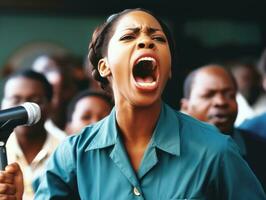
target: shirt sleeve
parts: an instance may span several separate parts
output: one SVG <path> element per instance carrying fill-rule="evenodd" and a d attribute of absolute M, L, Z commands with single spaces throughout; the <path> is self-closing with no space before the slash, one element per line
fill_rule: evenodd
<path fill-rule="evenodd" d="M 219 197 L 218 198 L 222 200 L 234 200 L 238 199 L 245 200 L 265 200 L 266 198 L 265 194 L 262 187 L 260 183 L 244 159 L 242 158 L 236 145 L 230 137 L 224 147 L 224 148 L 220 153 L 220 157 L 218 167 L 218 175 L 216 179 Z"/>
<path fill-rule="evenodd" d="M 78 200 L 80 199 L 77 188 L 75 161 L 74 145 L 71 142 L 70 138 L 61 143 L 55 151 L 51 156 L 47 164 L 46 169 L 42 177 L 40 177 L 40 183 L 35 194 L 34 199 L 37 200 L 49 199 L 50 200 L 60 200 L 67 199 Z"/>

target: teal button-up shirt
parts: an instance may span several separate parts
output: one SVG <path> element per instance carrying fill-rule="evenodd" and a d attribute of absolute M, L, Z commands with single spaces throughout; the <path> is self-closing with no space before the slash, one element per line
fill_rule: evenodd
<path fill-rule="evenodd" d="M 226 200 L 266 200 L 265 195 L 260 184 L 240 154 L 238 148 L 231 138 L 220 133 L 213 127 L 174 110 L 163 103 L 160 116 L 150 142 L 146 150 L 138 172 L 134 173 L 117 128 L 114 109 L 109 116 L 99 122 L 84 129 L 81 134 L 67 138 L 58 148 L 48 163 L 47 170 L 43 176 L 35 197 L 36 200 L 52 199 L 57 200 L 61 199 L 74 200 L 78 199 L 89 200 L 163 200 L 191 199 Z"/>

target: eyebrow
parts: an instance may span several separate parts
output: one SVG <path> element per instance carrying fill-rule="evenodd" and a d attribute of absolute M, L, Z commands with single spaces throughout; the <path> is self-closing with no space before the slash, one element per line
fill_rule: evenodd
<path fill-rule="evenodd" d="M 145 30 L 148 34 L 152 34 L 158 31 L 162 32 L 162 30 L 158 28 L 149 27 L 145 27 Z M 129 30 L 133 32 L 134 33 L 138 33 L 141 29 L 141 27 L 134 27 L 132 28 L 127 28 L 124 30 Z"/>
<path fill-rule="evenodd" d="M 218 92 L 216 91 L 223 92 L 231 92 L 231 91 L 235 92 L 236 90 L 232 87 L 226 87 L 221 89 L 211 88 L 206 88 L 205 92 Z"/>

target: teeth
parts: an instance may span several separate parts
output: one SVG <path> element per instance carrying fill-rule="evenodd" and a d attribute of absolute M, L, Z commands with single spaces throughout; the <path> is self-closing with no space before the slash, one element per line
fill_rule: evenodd
<path fill-rule="evenodd" d="M 150 57 L 142 57 L 138 60 L 137 64 L 138 63 L 141 61 L 151 61 L 152 65 L 152 70 L 154 70 L 156 66 L 156 60 L 154 58 Z"/>
<path fill-rule="evenodd" d="M 145 82 L 138 82 L 139 85 L 143 87 L 148 87 L 152 86 L 156 84 L 156 82 L 146 83 L 147 82 L 143 83 Z"/>
<path fill-rule="evenodd" d="M 146 61 L 144 60 L 148 61 L 152 61 L 155 62 L 155 59 L 151 57 L 143 57 L 138 60 L 139 61 L 144 61 L 142 60 Z"/>

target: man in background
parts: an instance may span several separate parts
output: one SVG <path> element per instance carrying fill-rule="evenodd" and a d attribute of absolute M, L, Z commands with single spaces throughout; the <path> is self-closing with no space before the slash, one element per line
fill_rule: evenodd
<path fill-rule="evenodd" d="M 11 75 L 7 80 L 4 86 L 4 91 L 2 103 L 2 109 L 5 109 L 16 106 L 26 102 L 33 102 L 39 105 L 41 110 L 41 118 L 39 122 L 31 126 L 19 126 L 15 128 L 13 133 L 8 138 L 6 146 L 8 163 L 17 162 L 20 166 L 23 172 L 24 186 L 25 190 L 24 191 L 23 200 L 32 200 L 33 198 L 34 192 L 32 184 L 42 173 L 45 168 L 46 162 L 57 146 L 61 141 L 46 131 L 44 124 L 49 115 L 51 105 L 52 93 L 52 87 L 45 77 L 41 74 L 30 70 L 23 70 Z"/>
<path fill-rule="evenodd" d="M 248 132 L 243 131 L 234 127 L 234 123 L 238 112 L 236 99 L 237 85 L 233 75 L 223 67 L 215 64 L 211 65 L 207 65 L 193 71 L 187 76 L 184 86 L 184 97 L 181 101 L 181 111 L 186 113 L 200 120 L 214 125 L 224 134 L 230 135 L 234 140 L 238 146 L 241 154 L 246 160 L 260 181 L 265 189 L 266 187 L 266 176 L 265 172 L 266 166 L 264 159 L 264 154 L 266 145 L 265 141 Z"/>
<path fill-rule="evenodd" d="M 72 97 L 76 94 L 77 90 L 76 86 L 72 77 L 70 63 L 71 65 L 69 58 L 65 55 L 42 55 L 35 60 L 32 66 L 32 69 L 37 72 L 42 73 L 47 79 L 53 88 L 53 97 L 51 101 L 52 113 L 51 111 L 50 118 L 45 122 L 45 127 L 48 132 L 50 132 L 60 139 L 64 138 L 67 135 L 64 131 L 66 123 L 66 112 L 68 104 Z"/>
<path fill-rule="evenodd" d="M 240 124 L 239 128 L 253 133 L 254 134 L 266 139 L 266 97 L 266 93 L 265 96 L 264 100 L 262 100 L 260 104 L 260 108 L 263 112 L 259 115 L 253 118 L 249 119 L 248 119 L 241 124 Z M 258 64 L 258 68 L 262 76 L 262 85 L 265 91 L 266 91 L 266 49 L 265 49 L 261 56 L 261 57 Z"/>

